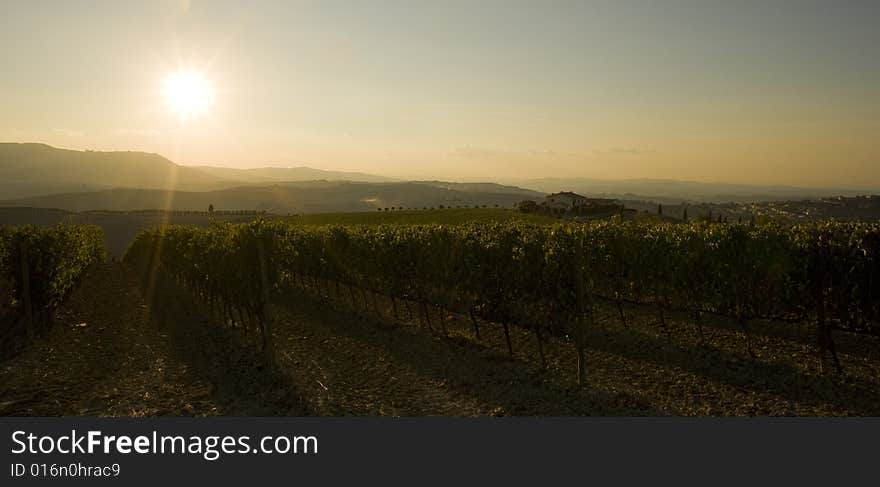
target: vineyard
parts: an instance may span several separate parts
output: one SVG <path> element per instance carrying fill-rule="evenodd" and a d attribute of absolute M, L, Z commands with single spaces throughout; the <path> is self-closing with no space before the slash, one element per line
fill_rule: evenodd
<path fill-rule="evenodd" d="M 584 224 L 532 225 L 523 222 L 449 225 L 307 226 L 263 220 L 241 225 L 219 224 L 209 228 L 173 226 L 144 231 L 126 252 L 125 261 L 153 281 L 160 272 L 173 276 L 223 317 L 224 321 L 258 337 L 265 353 L 272 354 L 272 334 L 265 310 L 271 296 L 293 286 L 313 289 L 322 300 L 335 296 L 368 307 L 367 293 L 388 297 L 395 317 L 414 312 L 424 326 L 444 332 L 445 319 L 432 318 L 431 310 L 467 316 L 478 339 L 482 325 L 502 328 L 508 352 L 512 354 L 511 326 L 533 333 L 538 354 L 545 363 L 544 343 L 549 335 L 569 341 L 578 358 L 578 379 L 584 381 L 585 338 L 599 303 L 614 305 L 621 328 L 629 326 L 626 305 L 648 305 L 656 317 L 655 325 L 669 334 L 668 317 L 671 312 L 686 313 L 701 333 L 705 314 L 733 319 L 746 338 L 744 345 L 753 358 L 751 332 L 759 319 L 813 325 L 816 351 L 823 370 L 830 364 L 842 371 L 831 330 L 842 329 L 858 333 L 877 334 L 880 314 L 880 225 L 859 223 L 773 224 L 754 225 L 709 223 L 665 224 L 606 221 Z"/>
<path fill-rule="evenodd" d="M 104 259 L 104 233 L 99 227 L 86 225 L 59 225 L 42 229 L 32 226 L 0 227 L 0 278 L 5 284 L 4 326 L 2 332 L 5 344 L 12 337 L 24 334 L 30 339 L 50 326 L 56 309 L 73 290 L 88 267 Z"/>
<path fill-rule="evenodd" d="M 478 208 L 457 208 L 406 210 L 398 209 L 391 211 L 301 214 L 283 217 L 284 221 L 291 223 L 310 225 L 367 225 L 390 224 L 461 224 L 471 222 L 485 223 L 489 222 L 510 223 L 515 222 L 539 224 L 551 224 L 557 221 L 555 218 L 535 213 L 524 213 L 513 209 L 497 208 Z"/>
<path fill-rule="evenodd" d="M 122 262 L 104 260 L 102 231 L 90 225 L 0 228 L 0 288 L 7 299 L 2 308 L 4 344 L 14 343 L 0 368 L 0 414 L 33 415 L 451 415 L 870 415 L 878 413 L 880 286 L 880 225 L 859 223 L 757 224 L 694 222 L 689 224 L 610 220 L 581 223 L 538 224 L 524 220 L 414 223 L 323 224 L 262 219 L 247 223 L 214 222 L 208 226 L 167 225 L 142 231 L 131 243 Z"/>

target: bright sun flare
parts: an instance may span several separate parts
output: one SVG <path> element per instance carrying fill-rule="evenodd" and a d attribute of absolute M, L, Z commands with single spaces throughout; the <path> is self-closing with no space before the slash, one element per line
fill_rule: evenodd
<path fill-rule="evenodd" d="M 215 93 L 212 85 L 202 74 L 192 71 L 182 71 L 168 75 L 162 82 L 162 92 L 166 103 L 170 109 L 183 119 L 193 118 L 203 114 L 209 110 L 214 103 Z"/>

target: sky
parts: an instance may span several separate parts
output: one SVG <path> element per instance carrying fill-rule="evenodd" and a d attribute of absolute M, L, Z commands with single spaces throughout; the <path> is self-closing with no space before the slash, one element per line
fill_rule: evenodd
<path fill-rule="evenodd" d="M 248 167 L 305 165 L 322 169 L 358 171 L 399 177 L 459 180 L 506 180 L 537 177 L 650 178 L 880 189 L 880 1 L 518 1 L 365 1 L 78 1 L 4 1 L 0 24 L 0 141 L 39 142 L 72 149 L 133 150 L 160 153 L 180 164 Z M 199 72 L 215 93 L 210 109 L 185 119 L 169 105 L 162 83 L 177 72 Z"/>

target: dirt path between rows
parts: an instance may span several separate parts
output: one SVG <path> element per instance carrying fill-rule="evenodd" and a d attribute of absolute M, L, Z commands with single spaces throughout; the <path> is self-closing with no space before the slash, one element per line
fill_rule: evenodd
<path fill-rule="evenodd" d="M 15 357 L 0 364 L 0 415 L 179 416 L 241 415 L 246 416 L 301 415 L 411 416 L 416 415 L 476 416 L 522 414 L 566 415 L 626 413 L 632 406 L 555 385 L 533 364 L 504 355 L 501 351 L 468 341 L 443 338 L 412 327 L 389 328 L 389 324 L 345 308 L 317 302 L 313 296 L 292 294 L 277 300 L 272 308 L 278 365 L 271 369 L 260 364 L 259 356 L 236 329 L 222 326 L 187 293 L 169 280 L 161 280 L 146 294 L 132 271 L 115 262 L 93 268 L 59 314 L 53 330 Z"/>
<path fill-rule="evenodd" d="M 626 394 L 611 395 L 589 388 L 579 389 L 563 385 L 536 363 L 508 355 L 500 348 L 461 337 L 445 336 L 409 324 L 405 325 L 353 310 L 340 302 L 319 303 L 313 296 L 304 296 L 293 289 L 288 295 L 277 298 L 272 310 L 280 368 L 297 371 L 292 378 L 298 390 L 303 391 L 310 410 L 321 415 L 394 416 L 488 416 L 533 415 L 549 416 L 631 414 L 657 414 L 649 406 Z"/>
<path fill-rule="evenodd" d="M 298 401 L 290 401 L 284 386 L 251 379 L 255 369 L 231 361 L 236 355 L 228 352 L 233 346 L 224 330 L 213 327 L 194 305 L 167 292 L 159 293 L 153 305 L 144 301 L 137 280 L 119 264 L 107 263 L 91 270 L 80 287 L 58 313 L 57 321 L 49 334 L 38 339 L 20 354 L 0 365 L 0 416 L 25 415 L 48 416 L 71 415 L 107 416 L 256 415 L 302 414 Z"/>
<path fill-rule="evenodd" d="M 544 340 L 548 368 L 541 368 L 532 331 L 511 328 L 513 355 L 508 355 L 500 325 L 483 323 L 482 338 L 476 338 L 468 319 L 450 314 L 439 331 L 435 320 L 433 332 L 410 318 L 392 318 L 392 309 L 381 299 L 369 306 L 334 298 L 296 287 L 274 297 L 270 312 L 276 349 L 276 367 L 266 367 L 253 337 L 220 323 L 198 302 L 171 280 L 159 278 L 153 286 L 144 286 L 131 270 L 115 262 L 94 267 L 58 314 L 55 327 L 16 356 L 0 363 L 0 415 L 179 416 L 268 416 L 287 415 L 354 416 L 637 415 L 876 415 L 880 404 L 880 354 L 875 343 L 860 337 L 838 336 L 845 375 L 818 375 L 811 347 L 789 325 L 762 323 L 752 338 L 757 358 L 749 358 L 737 326 L 707 322 L 703 339 L 686 319 L 670 318 L 670 333 L 657 327 L 650 311 L 632 309 L 628 328 L 618 325 L 615 310 L 598 313 L 595 324 L 588 329 L 587 382 L 582 388 L 574 384 L 575 354 L 564 336 Z"/>

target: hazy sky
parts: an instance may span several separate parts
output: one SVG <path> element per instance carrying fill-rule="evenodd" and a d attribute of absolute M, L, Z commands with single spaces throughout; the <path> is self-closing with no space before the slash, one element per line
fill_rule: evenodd
<path fill-rule="evenodd" d="M 637 177 L 880 188 L 880 2 L 808 1 L 479 1 L 159 1 L 3 1 L 0 19 L 0 141 L 36 141 L 73 149 L 156 151 L 180 163 L 236 166 L 299 165 L 411 177 L 479 179 L 555 176 L 614 178 Z M 162 102 L 162 79 L 183 68 L 202 71 L 217 92 L 212 110 L 184 123 Z"/>

